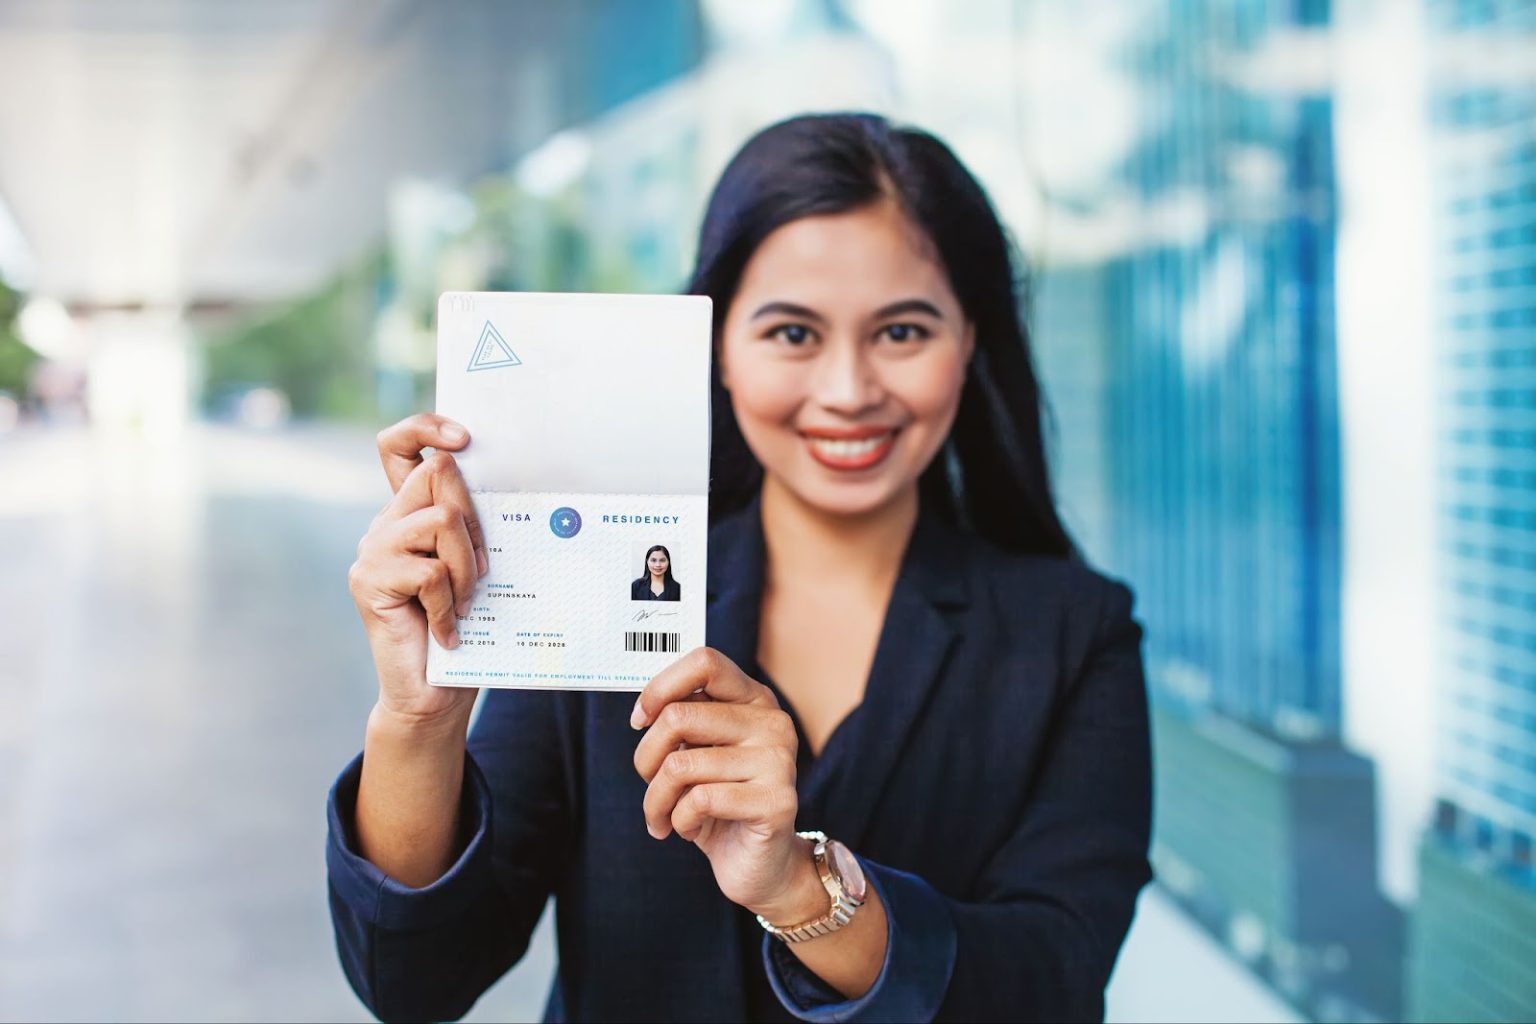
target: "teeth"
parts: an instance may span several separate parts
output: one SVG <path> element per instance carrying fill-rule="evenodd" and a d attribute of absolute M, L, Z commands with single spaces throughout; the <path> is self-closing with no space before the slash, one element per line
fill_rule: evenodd
<path fill-rule="evenodd" d="M 845 460 L 856 459 L 870 454 L 888 441 L 892 434 L 886 433 L 863 439 L 842 439 L 810 438 L 810 443 L 820 452 L 831 458 Z"/>

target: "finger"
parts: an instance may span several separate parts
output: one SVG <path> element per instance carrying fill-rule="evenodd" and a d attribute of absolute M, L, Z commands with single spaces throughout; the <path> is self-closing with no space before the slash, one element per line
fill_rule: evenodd
<path fill-rule="evenodd" d="M 438 452 L 425 460 L 408 477 L 380 515 L 381 520 L 400 519 L 420 509 L 440 504 L 452 507 L 462 518 L 474 551 L 477 575 L 484 576 L 487 567 L 483 529 L 471 495 L 452 455 L 445 452 Z"/>
<path fill-rule="evenodd" d="M 445 563 L 449 571 L 454 606 L 459 617 L 468 614 L 478 575 L 476 556 L 465 525 L 457 509 L 447 505 L 434 505 L 413 513 L 385 528 L 376 543 L 387 545 L 392 551 L 434 556 Z"/>
<path fill-rule="evenodd" d="M 771 785 L 782 785 L 793 788 L 795 784 L 795 764 L 782 748 L 754 747 L 706 747 L 676 751 L 669 754 L 648 787 L 643 803 L 643 811 L 648 831 L 655 838 L 664 838 L 671 829 L 671 816 L 679 800 L 691 786 L 716 782 L 739 782 L 758 781 Z"/>
<path fill-rule="evenodd" d="M 416 595 L 426 614 L 430 631 L 441 646 L 451 649 L 458 646 L 457 625 L 454 613 L 452 586 L 446 565 L 439 559 L 417 556 L 402 556 L 415 564 L 402 572 L 412 580 Z"/>
<path fill-rule="evenodd" d="M 729 658 L 712 648 L 702 647 L 693 650 L 657 674 L 639 694 L 631 723 L 634 728 L 641 728 L 655 719 L 667 705 L 701 689 L 707 697 L 715 701 L 777 708 L 777 700 L 768 688 L 746 676 Z"/>
<path fill-rule="evenodd" d="M 752 746 L 781 746 L 794 753 L 798 746 L 792 722 L 786 713 L 778 709 L 704 701 L 700 702 L 677 701 L 664 708 L 653 725 L 637 745 L 634 757 L 635 770 L 649 783 L 666 757 L 685 742 L 689 747 L 747 745 Z"/>
<path fill-rule="evenodd" d="M 798 799 L 794 788 L 757 782 L 716 782 L 693 786 L 678 802 L 669 820 L 673 830 L 686 840 L 694 842 L 711 819 L 761 824 L 766 832 L 793 829 L 798 807 Z"/>
<path fill-rule="evenodd" d="M 468 443 L 469 435 L 462 425 L 439 414 L 423 412 L 408 417 L 380 431 L 376 437 L 380 458 L 393 491 L 398 491 L 411 472 L 422 463 L 421 450 L 428 447 L 456 450 Z"/>

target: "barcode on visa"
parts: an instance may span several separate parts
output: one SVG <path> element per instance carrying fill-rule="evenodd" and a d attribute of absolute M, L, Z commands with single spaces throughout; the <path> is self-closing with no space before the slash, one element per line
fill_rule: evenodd
<path fill-rule="evenodd" d="M 680 634 L 675 632 L 639 632 L 627 631 L 624 635 L 624 650 L 630 652 L 677 653 L 680 649 Z"/>

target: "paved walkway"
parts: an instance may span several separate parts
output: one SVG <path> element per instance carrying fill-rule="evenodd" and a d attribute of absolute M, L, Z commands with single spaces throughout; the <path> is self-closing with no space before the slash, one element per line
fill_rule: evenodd
<path fill-rule="evenodd" d="M 357 541 L 388 493 L 371 455 L 372 436 L 324 433 L 263 436 L 204 429 L 176 447 L 102 442 L 77 434 L 0 437 L 0 744 L 0 1018 L 33 1020 L 368 1020 L 336 964 L 324 894 L 323 801 L 330 780 L 358 747 L 372 695 L 371 661 L 344 579 Z M 477 1007 L 473 1019 L 538 1020 L 554 956 L 547 928 L 524 963 Z"/>

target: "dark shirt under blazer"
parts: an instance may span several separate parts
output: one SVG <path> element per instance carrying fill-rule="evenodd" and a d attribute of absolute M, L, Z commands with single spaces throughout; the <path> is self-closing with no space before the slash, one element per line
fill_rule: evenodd
<path fill-rule="evenodd" d="M 705 855 L 674 834 L 659 842 L 646 833 L 641 807 L 646 785 L 633 769 L 632 693 L 490 690 L 469 738 L 463 804 L 464 852 L 442 879 L 419 891 L 402 886 L 359 856 L 351 828 L 361 756 L 347 766 L 330 794 L 328 859 L 331 913 L 345 974 L 362 1001 L 382 1020 L 457 1018 L 523 954 L 548 897 L 554 895 L 560 957 L 545 1020 L 944 1020 L 1103 1019 L 1103 991 L 1150 870 L 1151 768 L 1141 637 L 1127 586 L 1064 559 L 1008 554 L 925 513 L 919 520 L 895 584 L 862 703 L 814 759 L 802 748 L 798 828 L 823 830 L 855 851 L 888 910 L 888 952 L 873 988 L 857 1000 L 842 999 L 720 893 Z M 755 664 L 764 546 L 757 504 L 710 530 L 708 642 L 748 670 Z"/>
<path fill-rule="evenodd" d="M 667 580 L 663 585 L 663 589 L 660 595 L 655 594 L 651 587 L 650 576 L 645 576 L 633 581 L 631 587 L 631 600 L 680 601 L 680 583 L 674 579 Z"/>

